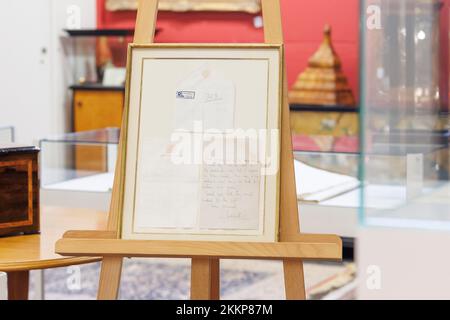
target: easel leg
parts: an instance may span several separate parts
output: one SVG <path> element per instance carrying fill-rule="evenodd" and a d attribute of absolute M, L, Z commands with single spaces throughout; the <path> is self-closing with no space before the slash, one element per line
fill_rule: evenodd
<path fill-rule="evenodd" d="M 119 291 L 121 274 L 123 259 L 122 257 L 104 257 L 102 262 L 100 278 L 98 296 L 98 300 L 114 300 L 118 298 L 118 293 Z"/>
<path fill-rule="evenodd" d="M 303 263 L 301 260 L 284 260 L 283 262 L 284 272 L 285 288 L 286 300 L 305 300 L 306 298 L 304 278 Z"/>
<path fill-rule="evenodd" d="M 220 300 L 220 260 L 211 258 L 192 258 L 191 281 L 191 300 Z"/>

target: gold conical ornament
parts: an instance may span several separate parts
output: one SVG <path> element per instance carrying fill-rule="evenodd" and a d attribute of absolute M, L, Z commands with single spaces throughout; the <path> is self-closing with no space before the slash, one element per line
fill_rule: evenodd
<path fill-rule="evenodd" d="M 291 104 L 316 105 L 323 105 L 344 106 L 355 107 L 355 100 L 345 75 L 343 74 L 341 61 L 333 47 L 331 37 L 331 27 L 327 24 L 324 29 L 324 38 L 322 43 L 319 48 L 310 59 L 306 70 L 299 75 L 295 83 L 289 93 L 289 99 Z"/>

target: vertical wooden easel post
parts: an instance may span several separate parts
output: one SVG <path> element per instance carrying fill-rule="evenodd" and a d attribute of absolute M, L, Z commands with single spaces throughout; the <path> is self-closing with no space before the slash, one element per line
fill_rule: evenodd
<path fill-rule="evenodd" d="M 286 67 L 286 63 L 284 63 L 283 82 L 283 91 L 282 112 L 281 127 L 280 190 L 280 241 L 283 242 L 295 241 L 300 232 L 300 224 L 298 212 L 298 207 L 294 165 L 292 142 L 292 137 L 290 127 L 290 110 L 288 98 L 288 85 Z M 265 43 L 277 43 L 284 44 L 280 3 L 279 0 L 262 0 L 265 38 Z M 286 299 L 306 299 L 304 280 L 303 262 L 300 260 L 283 260 Z"/>
<path fill-rule="evenodd" d="M 220 299 L 220 258 L 253 259 L 283 259 L 286 299 L 305 299 L 305 290 L 302 258 L 317 259 L 340 260 L 342 256 L 342 242 L 339 237 L 332 235 L 304 235 L 300 231 L 289 115 L 289 107 L 287 95 L 287 83 L 286 66 L 283 66 L 283 93 L 281 119 L 280 199 L 279 209 L 280 217 L 279 243 L 245 243 L 174 241 L 148 241 L 124 240 L 119 238 L 122 201 L 125 163 L 125 154 L 122 150 L 126 140 L 128 109 L 125 109 L 119 145 L 119 152 L 114 183 L 107 231 L 68 231 L 56 245 L 56 251 L 62 255 L 75 256 L 103 256 L 98 295 L 98 299 L 117 299 L 119 290 L 123 257 L 183 257 L 192 259 L 191 288 L 191 299 Z M 148 44 L 153 42 L 158 8 L 158 0 L 140 0 L 137 15 L 134 44 Z M 279 0 L 261 0 L 264 23 L 265 43 L 270 44 L 283 44 L 283 40 L 280 5 Z M 126 102 L 130 94 L 127 89 Z"/>
<path fill-rule="evenodd" d="M 122 171 L 125 164 L 125 153 L 121 152 L 125 137 L 128 112 L 127 108 L 125 108 L 122 121 L 121 132 L 118 150 L 119 150 L 118 159 L 116 164 L 114 184 L 112 194 L 110 211 L 108 219 L 108 231 L 115 232 L 115 238 L 119 238 L 121 198 L 122 191 L 121 189 L 123 176 Z M 112 300 L 118 298 L 123 260 L 123 256 L 104 256 L 102 263 L 99 285 L 98 296 L 98 300 Z M 156 24 L 158 8 L 158 0 L 139 0 L 133 43 L 142 44 L 153 43 L 156 29 Z M 124 101 L 129 101 L 127 96 Z M 127 90 L 126 94 L 128 97 L 129 93 Z"/>

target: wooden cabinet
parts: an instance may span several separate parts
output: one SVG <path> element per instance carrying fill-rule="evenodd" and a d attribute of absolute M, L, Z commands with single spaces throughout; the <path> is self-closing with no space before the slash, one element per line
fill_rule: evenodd
<path fill-rule="evenodd" d="M 106 87 L 98 85 L 81 85 L 71 87 L 73 94 L 73 131 L 75 132 L 96 130 L 111 127 L 120 127 L 122 119 L 124 103 L 124 91 L 123 87 Z M 78 170 L 97 171 L 106 171 L 107 146 L 97 146 L 90 144 L 80 146 L 77 146 L 75 152 L 75 165 Z"/>
<path fill-rule="evenodd" d="M 95 130 L 110 127 L 120 127 L 122 118 L 124 102 L 124 91 L 117 89 L 86 89 L 81 86 L 73 89 L 73 124 L 75 132 Z"/>

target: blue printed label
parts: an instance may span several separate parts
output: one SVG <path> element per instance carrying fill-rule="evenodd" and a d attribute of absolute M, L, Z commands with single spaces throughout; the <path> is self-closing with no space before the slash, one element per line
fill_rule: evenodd
<path fill-rule="evenodd" d="M 177 91 L 176 94 L 176 98 L 179 99 L 191 99 L 191 100 L 195 99 L 195 92 L 193 91 Z"/>

